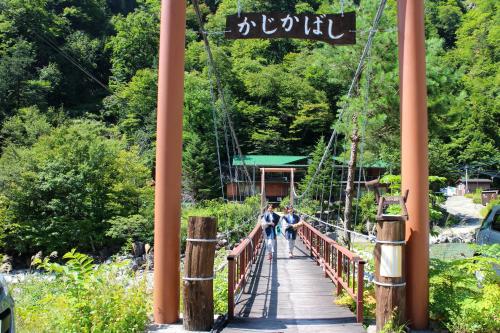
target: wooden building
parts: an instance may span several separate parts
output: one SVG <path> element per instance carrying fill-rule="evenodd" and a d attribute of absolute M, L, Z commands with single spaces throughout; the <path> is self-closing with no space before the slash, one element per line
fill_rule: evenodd
<path fill-rule="evenodd" d="M 242 200 L 251 195 L 253 187 L 256 194 L 261 194 L 260 180 L 261 180 L 260 168 L 296 168 L 294 183 L 297 184 L 304 176 L 308 166 L 308 156 L 284 155 L 245 155 L 242 160 L 238 157 L 233 157 L 233 166 L 240 170 L 238 176 L 226 185 L 227 194 L 228 200 Z M 290 175 L 287 171 L 283 173 L 265 173 L 266 187 L 265 191 L 267 199 L 271 202 L 279 203 L 284 198 L 288 196 L 290 192 Z M 253 183 L 249 184 L 242 175 L 243 162 L 248 169 Z"/>
<path fill-rule="evenodd" d="M 478 189 L 481 191 L 488 190 L 490 189 L 493 182 L 491 179 L 487 179 L 475 178 L 467 179 L 461 178 L 456 182 L 457 184 L 457 195 L 462 195 L 462 196 L 468 193 L 474 193 Z"/>
<path fill-rule="evenodd" d="M 254 193 L 259 194 L 261 193 L 260 183 L 261 179 L 260 168 L 295 168 L 295 187 L 304 177 L 310 162 L 308 156 L 284 155 L 245 155 L 243 161 L 249 172 L 252 179 L 252 183 L 249 183 L 243 173 L 243 163 L 239 157 L 234 157 L 232 163 L 237 170 L 237 176 L 233 175 L 233 179 L 226 185 L 226 192 L 229 200 L 234 200 L 241 201 L 252 194 L 252 189 L 255 189 Z M 287 171 L 283 173 L 266 173 L 265 177 L 266 185 L 265 189 L 267 200 L 271 202 L 278 203 L 290 194 L 290 175 Z M 388 168 L 387 162 L 377 161 L 376 162 L 364 163 L 363 168 L 357 167 L 355 174 L 355 191 L 358 187 L 358 182 L 361 192 L 366 190 L 365 183 L 380 178 L 387 172 Z M 340 182 L 345 189 L 347 174 L 347 161 L 335 157 L 336 178 L 341 180 L 344 173 L 344 179 Z"/>

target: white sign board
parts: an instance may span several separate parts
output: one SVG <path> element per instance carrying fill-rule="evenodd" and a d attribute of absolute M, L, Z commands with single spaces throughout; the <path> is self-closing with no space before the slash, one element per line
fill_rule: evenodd
<path fill-rule="evenodd" d="M 402 277 L 402 246 L 385 245 L 381 245 L 380 271 L 380 276 L 389 277 Z"/>

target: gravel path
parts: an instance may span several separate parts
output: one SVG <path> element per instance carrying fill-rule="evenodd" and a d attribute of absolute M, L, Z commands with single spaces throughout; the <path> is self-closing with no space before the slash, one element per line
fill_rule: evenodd
<path fill-rule="evenodd" d="M 462 196 L 453 196 L 448 198 L 442 206 L 447 212 L 460 220 L 458 224 L 453 226 L 440 229 L 438 236 L 431 236 L 430 239 L 431 244 L 438 243 L 459 243 L 466 242 L 464 243 L 474 242 L 476 230 L 479 228 L 481 221 L 480 211 L 483 206 L 479 204 L 474 204 L 472 199 L 466 198 Z"/>
<path fill-rule="evenodd" d="M 461 221 L 456 227 L 460 228 L 475 227 L 479 226 L 481 221 L 480 210 L 484 207 L 480 204 L 474 204 L 472 200 L 463 196 L 453 196 L 448 198 L 442 206 L 449 213 L 460 219 Z"/>

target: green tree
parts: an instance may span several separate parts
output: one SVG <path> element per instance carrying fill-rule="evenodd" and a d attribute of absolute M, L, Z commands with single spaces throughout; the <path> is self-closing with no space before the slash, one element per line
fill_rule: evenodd
<path fill-rule="evenodd" d="M 15 108 L 23 106 L 22 99 L 32 74 L 30 72 L 30 68 L 35 61 L 35 57 L 32 45 L 28 42 L 24 40 L 16 40 L 14 44 L 1 53 L 0 62 L 0 121 L 2 121 L 7 117 L 12 115 Z"/>
<path fill-rule="evenodd" d="M 322 195 L 324 200 L 328 197 L 324 197 L 325 193 L 329 192 L 331 182 L 332 164 L 332 156 L 331 152 L 328 152 L 323 165 L 310 187 L 304 199 L 311 199 L 320 200 Z M 314 150 L 311 156 L 311 161 L 309 165 L 305 176 L 299 185 L 299 195 L 304 192 L 315 174 L 327 145 L 323 137 L 321 137 L 318 141 Z"/>
<path fill-rule="evenodd" d="M 497 128 L 500 121 L 500 103 L 498 98 L 500 89 L 498 84 L 499 70 L 498 54 L 500 54 L 499 38 L 500 24 L 500 14 L 498 10 L 499 2 L 492 0 L 479 0 L 474 3 L 463 17 L 463 21 L 457 32 L 456 48 L 449 55 L 449 62 L 462 74 L 461 83 L 463 91 L 450 110 L 450 115 L 458 119 L 451 128 L 459 134 L 453 135 L 450 147 L 453 154 L 458 157 L 458 162 L 463 164 L 479 163 L 489 166 L 497 167 L 500 160 L 500 154 L 498 148 L 500 144 L 500 133 Z"/>
<path fill-rule="evenodd" d="M 137 70 L 147 68 L 151 68 L 156 63 L 156 59 L 158 55 L 159 35 L 159 1 L 141 1 L 141 6 L 126 16 L 118 15 L 112 18 L 112 22 L 117 34 L 112 36 L 107 44 L 107 48 L 111 49 L 112 79 L 115 82 L 126 82 L 133 77 Z"/>
<path fill-rule="evenodd" d="M 50 133 L 51 126 L 46 116 L 39 111 L 36 107 L 31 107 L 29 108 L 24 108 L 19 110 L 17 114 L 9 118 L 4 122 L 3 127 L 0 132 L 3 146 L 13 145 L 20 146 L 30 146 L 37 142 L 40 136 Z"/>
<path fill-rule="evenodd" d="M 219 174 L 216 163 L 217 159 L 214 150 L 209 148 L 214 146 L 203 143 L 198 135 L 192 134 L 185 146 L 183 157 L 183 185 L 185 191 L 196 201 L 211 199 L 220 195 L 220 187 Z"/>
<path fill-rule="evenodd" d="M 137 146 L 141 154 L 145 156 L 149 166 L 152 168 L 154 161 L 154 153 L 156 134 L 156 115 L 157 93 L 157 72 L 152 69 L 142 69 L 137 71 L 130 81 L 116 86 L 114 94 L 108 97 L 104 101 L 104 116 L 107 121 L 117 124 L 120 132 L 124 134 L 129 144 Z"/>
<path fill-rule="evenodd" d="M 73 247 L 77 247 L 84 251 L 100 249 L 109 242 L 105 234 L 109 227 L 108 221 L 119 216 L 127 216 L 139 214 L 147 203 L 151 194 L 150 187 L 147 183 L 150 178 L 149 171 L 134 149 L 126 149 L 126 142 L 118 138 L 116 131 L 106 128 L 101 123 L 86 121 L 77 121 L 53 130 L 50 134 L 41 137 L 32 147 L 22 148 L 13 145 L 7 146 L 0 160 L 0 184 L 3 197 L 1 233 L 6 236 L 0 247 L 2 252 L 28 254 L 41 250 L 48 251 L 64 251 Z"/>

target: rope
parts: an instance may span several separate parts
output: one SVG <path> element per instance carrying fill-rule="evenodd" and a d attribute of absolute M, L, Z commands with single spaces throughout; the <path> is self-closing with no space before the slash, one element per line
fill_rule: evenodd
<path fill-rule="evenodd" d="M 344 17 L 344 0 L 341 0 L 340 3 L 341 16 Z"/>
<path fill-rule="evenodd" d="M 223 125 L 224 133 L 225 145 L 228 163 L 228 169 L 231 182 L 232 180 L 233 182 L 233 176 L 231 162 L 229 146 L 229 140 L 227 130 L 226 119 L 227 118 L 223 117 Z"/>
<path fill-rule="evenodd" d="M 301 215 L 305 216 L 318 222 L 343 231 L 366 239 L 370 241 L 371 242 L 375 242 L 377 238 L 373 235 L 367 235 L 354 231 L 329 223 L 325 222 L 320 219 L 305 213 L 297 212 Z"/>
<path fill-rule="evenodd" d="M 214 129 L 214 133 L 216 144 L 217 151 L 217 155 L 219 170 L 219 175 L 220 179 L 221 187 L 222 198 L 225 199 L 224 184 L 222 169 L 222 165 L 220 152 L 220 148 L 218 132 L 217 124 L 216 109 L 216 101 L 215 94 L 213 88 L 213 84 L 211 76 L 210 66 L 208 64 L 208 58 L 207 63 L 209 83 L 211 97 L 212 105 L 212 114 Z"/>
<path fill-rule="evenodd" d="M 357 224 L 358 220 L 358 213 L 360 196 L 361 178 L 363 172 L 364 150 L 366 142 L 365 138 L 366 134 L 366 130 L 368 115 L 368 108 L 369 98 L 371 79 L 371 72 L 372 68 L 370 58 L 368 58 L 366 74 L 365 91 L 364 101 L 363 114 L 364 118 L 363 119 L 361 135 L 360 154 L 360 162 L 358 182 L 356 199 L 357 203 L 355 211 L 355 216 L 354 223 Z"/>
<path fill-rule="evenodd" d="M 49 38 L 51 37 L 45 37 L 39 34 L 35 30 L 31 30 L 35 36 L 43 42 L 44 42 L 55 50 L 87 76 L 98 84 L 109 93 L 111 94 L 113 93 L 108 86 L 95 77 L 93 74 L 88 71 L 81 65 L 71 56 L 59 47 L 54 41 Z"/>
<path fill-rule="evenodd" d="M 210 243 L 216 243 L 219 241 L 216 239 L 204 239 L 190 238 L 186 238 L 186 241 L 189 242 L 193 242 Z"/>
<path fill-rule="evenodd" d="M 324 189 L 325 185 L 323 180 L 322 182 L 321 195 L 321 214 L 323 214 L 324 196 Z"/>
<path fill-rule="evenodd" d="M 335 168 L 335 157 L 337 153 L 337 142 L 338 136 L 336 136 L 334 146 L 332 160 L 332 169 L 330 179 L 329 197 L 328 202 L 328 210 L 329 212 L 327 216 L 327 222 L 329 222 L 330 218 L 330 207 L 332 195 L 333 185 L 334 174 Z"/>
<path fill-rule="evenodd" d="M 209 281 L 214 280 L 215 276 L 214 274 L 213 276 L 209 277 L 183 277 L 182 279 L 186 281 Z"/>
<path fill-rule="evenodd" d="M 215 274 L 225 269 L 226 266 L 227 268 L 228 261 L 226 260 L 214 270 L 214 275 L 217 275 Z"/>
<path fill-rule="evenodd" d="M 341 176 L 339 190 L 339 201 L 341 201 L 343 189 L 343 185 L 345 170 L 345 164 L 341 162 Z M 337 214 L 337 222 L 340 217 L 340 208 L 341 206 L 339 202 L 339 204 Z"/>
<path fill-rule="evenodd" d="M 381 17 L 386 4 L 387 0 L 381 0 L 380 4 L 373 22 L 369 35 L 352 81 L 347 95 L 348 100 L 352 96 L 354 89 L 360 77 L 365 60 L 368 55 L 368 51 L 370 50 L 375 33 L 380 22 Z M 333 143 L 334 139 L 338 132 L 336 128 L 334 128 L 326 148 L 318 166 L 313 176 L 307 185 L 303 193 L 296 197 L 299 199 L 305 196 L 308 192 L 312 184 L 317 176 L 325 161 L 329 151 Z M 337 123 L 339 123 L 342 119 L 343 114 L 345 110 L 345 104 L 340 111 L 338 116 Z"/>
<path fill-rule="evenodd" d="M 367 42 L 363 51 L 363 53 L 354 77 L 348 92 L 348 96 L 351 95 L 355 85 L 357 81 L 358 81 L 362 71 L 363 65 L 365 59 L 368 55 L 373 41 L 374 36 L 376 32 L 387 1 L 388 0 L 381 0 L 381 1 L 379 6 L 371 28 L 369 34 Z"/>

